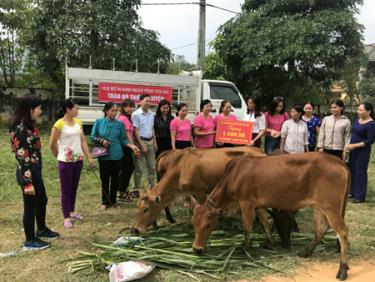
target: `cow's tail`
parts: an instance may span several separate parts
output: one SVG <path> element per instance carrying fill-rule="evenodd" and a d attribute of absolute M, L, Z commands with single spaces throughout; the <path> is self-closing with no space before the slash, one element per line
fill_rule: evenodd
<path fill-rule="evenodd" d="M 349 194 L 351 182 L 351 174 L 349 169 L 345 163 L 344 166 L 347 172 L 348 177 L 346 191 L 344 200 L 342 210 L 342 217 L 344 220 L 345 216 L 346 208 Z"/>

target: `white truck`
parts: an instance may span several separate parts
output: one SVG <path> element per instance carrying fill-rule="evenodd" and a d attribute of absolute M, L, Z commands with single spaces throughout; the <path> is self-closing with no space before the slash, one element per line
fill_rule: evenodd
<path fill-rule="evenodd" d="M 92 125 L 96 119 L 102 116 L 103 104 L 98 101 L 98 86 L 99 82 L 104 82 L 158 86 L 168 86 L 173 89 L 172 100 L 172 105 L 176 105 L 179 103 L 187 103 L 189 110 L 189 118 L 191 119 L 200 111 L 200 102 L 204 99 L 210 99 L 213 105 L 212 115 L 216 115 L 219 111 L 220 103 L 224 100 L 230 100 L 233 107 L 233 113 L 241 120 L 246 110 L 246 104 L 242 96 L 237 88 L 233 83 L 228 81 L 208 80 L 202 80 L 202 71 L 187 72 L 183 72 L 179 75 L 159 74 L 150 73 L 130 72 L 81 68 L 74 68 L 66 66 L 66 70 L 65 97 L 73 99 L 80 107 L 79 116 L 85 126 Z"/>

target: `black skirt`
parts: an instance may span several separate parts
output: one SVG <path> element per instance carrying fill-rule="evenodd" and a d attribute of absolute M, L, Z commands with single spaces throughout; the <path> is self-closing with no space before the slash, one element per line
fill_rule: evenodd
<path fill-rule="evenodd" d="M 181 141 L 177 140 L 176 139 L 175 144 L 176 149 L 184 149 L 192 146 L 191 143 L 191 141 Z"/>

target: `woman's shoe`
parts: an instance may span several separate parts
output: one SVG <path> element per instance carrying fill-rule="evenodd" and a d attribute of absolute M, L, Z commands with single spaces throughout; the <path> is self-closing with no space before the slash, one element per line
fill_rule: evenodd
<path fill-rule="evenodd" d="M 69 228 L 73 227 L 73 225 L 70 219 L 65 219 L 64 222 L 64 228 L 68 229 Z"/>
<path fill-rule="evenodd" d="M 46 242 L 43 241 L 39 239 L 34 239 L 36 240 L 27 241 L 24 243 L 23 250 L 26 251 L 31 251 L 42 250 L 50 247 L 50 243 Z"/>
<path fill-rule="evenodd" d="M 79 219 L 77 220 L 82 220 L 83 218 L 83 216 L 77 213 L 78 214 L 72 214 L 71 213 L 70 218 Z"/>
<path fill-rule="evenodd" d="M 351 200 L 352 203 L 364 203 L 364 201 L 353 198 Z"/>
<path fill-rule="evenodd" d="M 101 207 L 102 210 L 106 210 L 108 208 L 107 205 L 102 204 Z"/>
<path fill-rule="evenodd" d="M 47 227 L 45 229 L 36 231 L 36 238 L 47 241 L 51 241 L 59 238 L 60 236 L 60 234 L 54 231 L 53 231 Z"/>

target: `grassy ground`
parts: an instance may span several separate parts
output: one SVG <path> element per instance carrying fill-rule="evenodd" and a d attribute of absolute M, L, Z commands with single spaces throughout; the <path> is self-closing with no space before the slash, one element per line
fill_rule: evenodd
<path fill-rule="evenodd" d="M 77 202 L 77 210 L 85 217 L 83 221 L 75 224 L 74 228 L 67 230 L 63 229 L 59 195 L 59 180 L 57 172 L 57 163 L 48 148 L 48 131 L 43 136 L 43 154 L 44 158 L 43 169 L 43 175 L 49 198 L 47 213 L 47 222 L 50 227 L 61 233 L 62 237 L 53 243 L 52 248 L 41 252 L 22 252 L 22 245 L 24 238 L 21 219 L 22 213 L 22 201 L 21 192 L 15 181 L 15 160 L 11 153 L 6 129 L 2 126 L 0 133 L 0 252 L 17 251 L 18 255 L 14 257 L 0 258 L 0 281 L 108 281 L 107 272 L 97 272 L 87 271 L 72 275 L 67 273 L 66 260 L 78 256 L 77 251 L 95 251 L 90 242 L 94 240 L 112 241 L 116 239 L 122 230 L 135 222 L 135 203 L 122 203 L 119 209 L 100 210 L 100 185 L 91 171 L 84 168 L 81 179 Z M 375 259 L 375 223 L 373 215 L 375 210 L 375 156 L 373 155 L 370 162 L 368 202 L 364 204 L 349 204 L 347 208 L 346 221 L 350 229 L 350 248 L 351 258 L 359 260 Z M 329 261 L 338 262 L 338 257 L 333 248 L 316 253 L 311 259 L 300 259 L 294 255 L 295 249 L 285 256 L 276 258 L 271 262 L 273 266 L 286 271 L 293 276 L 294 266 L 304 262 Z M 193 279 L 172 271 L 156 270 L 144 281 L 190 281 Z M 311 215 L 310 210 L 304 210 L 298 214 L 298 220 L 302 232 L 312 232 Z M 238 278 L 259 278 L 270 273 L 260 269 L 255 271 L 241 273 Z M 187 212 L 175 206 L 172 210 L 179 222 L 186 220 Z M 222 275 L 220 281 L 230 281 L 235 277 Z M 163 217 L 160 223 L 166 224 Z"/>

